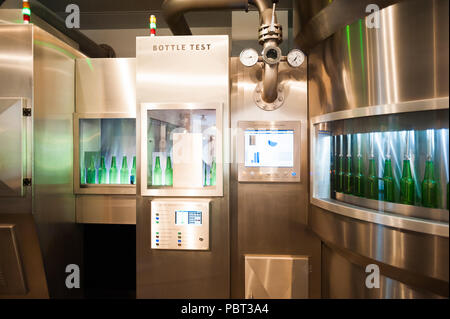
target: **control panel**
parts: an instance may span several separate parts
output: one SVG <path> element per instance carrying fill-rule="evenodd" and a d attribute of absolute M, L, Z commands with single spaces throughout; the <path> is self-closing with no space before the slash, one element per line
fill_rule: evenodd
<path fill-rule="evenodd" d="M 270 122 L 257 122 L 241 121 L 237 123 L 239 128 L 238 143 L 238 154 L 239 158 L 238 179 L 241 182 L 300 182 L 300 131 L 301 123 L 296 121 Z"/>
<path fill-rule="evenodd" d="M 168 200 L 153 200 L 151 203 L 151 249 L 158 249 L 181 250 L 209 250 L 209 200 L 196 200 L 190 201 L 174 199 Z"/>

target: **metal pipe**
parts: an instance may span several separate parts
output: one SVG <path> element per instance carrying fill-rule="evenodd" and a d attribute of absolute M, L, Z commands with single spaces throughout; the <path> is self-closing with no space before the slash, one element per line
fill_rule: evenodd
<path fill-rule="evenodd" d="M 169 27 L 174 35 L 193 35 L 185 19 L 184 14 L 191 11 L 227 10 L 230 9 L 242 9 L 247 11 L 249 4 L 253 5 L 258 9 L 260 16 L 260 22 L 261 26 L 265 25 L 269 25 L 273 26 L 277 21 L 275 13 L 273 9 L 271 0 L 165 0 L 162 5 L 163 15 Z M 274 64 L 265 63 L 263 74 L 263 85 L 261 97 L 267 103 L 272 103 L 278 98 L 278 63 Z M 278 47 L 278 42 L 270 38 L 263 43 L 263 47 L 275 46 Z"/>
<path fill-rule="evenodd" d="M 174 35 L 193 35 L 186 21 L 184 14 L 191 11 L 227 10 L 230 9 L 239 9 L 248 10 L 249 0 L 165 0 L 162 5 L 162 9 L 165 20 Z"/>

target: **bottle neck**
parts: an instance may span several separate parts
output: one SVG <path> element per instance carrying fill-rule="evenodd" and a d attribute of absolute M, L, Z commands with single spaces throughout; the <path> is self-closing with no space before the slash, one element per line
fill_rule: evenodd
<path fill-rule="evenodd" d="M 425 171 L 425 175 L 424 179 L 429 180 L 434 180 L 434 163 L 430 160 L 429 159 L 426 163 Z"/>
<path fill-rule="evenodd" d="M 410 161 L 409 159 L 405 159 L 403 162 L 403 170 L 402 177 L 405 178 L 411 178 L 412 176 L 411 172 Z"/>

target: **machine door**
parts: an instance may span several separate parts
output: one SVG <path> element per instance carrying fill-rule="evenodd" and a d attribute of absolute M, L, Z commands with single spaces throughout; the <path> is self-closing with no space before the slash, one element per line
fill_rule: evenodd
<path fill-rule="evenodd" d="M 27 169 L 27 162 L 29 162 L 27 158 L 29 153 L 27 149 L 28 133 L 27 127 L 31 121 L 31 117 L 25 116 L 28 109 L 24 109 L 25 100 L 18 98 L 12 99 L 0 99 L 0 143 L 1 147 L 0 152 L 0 197 L 22 197 L 24 181 L 28 174 Z"/>

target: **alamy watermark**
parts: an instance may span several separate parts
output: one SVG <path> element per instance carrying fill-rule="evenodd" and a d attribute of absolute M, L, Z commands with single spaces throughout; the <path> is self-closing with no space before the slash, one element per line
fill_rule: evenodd
<path fill-rule="evenodd" d="M 67 288 L 70 289 L 76 288 L 80 288 L 80 269 L 78 265 L 74 264 L 70 264 L 66 266 L 65 272 L 69 274 L 66 278 L 65 283 Z"/>
<path fill-rule="evenodd" d="M 365 271 L 368 274 L 365 281 L 365 284 L 368 289 L 379 288 L 380 288 L 380 273 L 379 266 L 375 264 L 370 264 L 366 266 Z"/>
<path fill-rule="evenodd" d="M 368 4 L 366 8 L 366 13 L 370 13 L 365 19 L 366 27 L 370 29 L 374 28 L 379 29 L 380 27 L 380 8 L 378 5 L 374 4 Z"/>
<path fill-rule="evenodd" d="M 69 4 L 68 6 L 67 4 L 65 11 L 68 15 L 65 20 L 66 27 L 70 29 L 74 28 L 79 29 L 80 27 L 80 10 L 78 5 L 74 4 Z"/>

